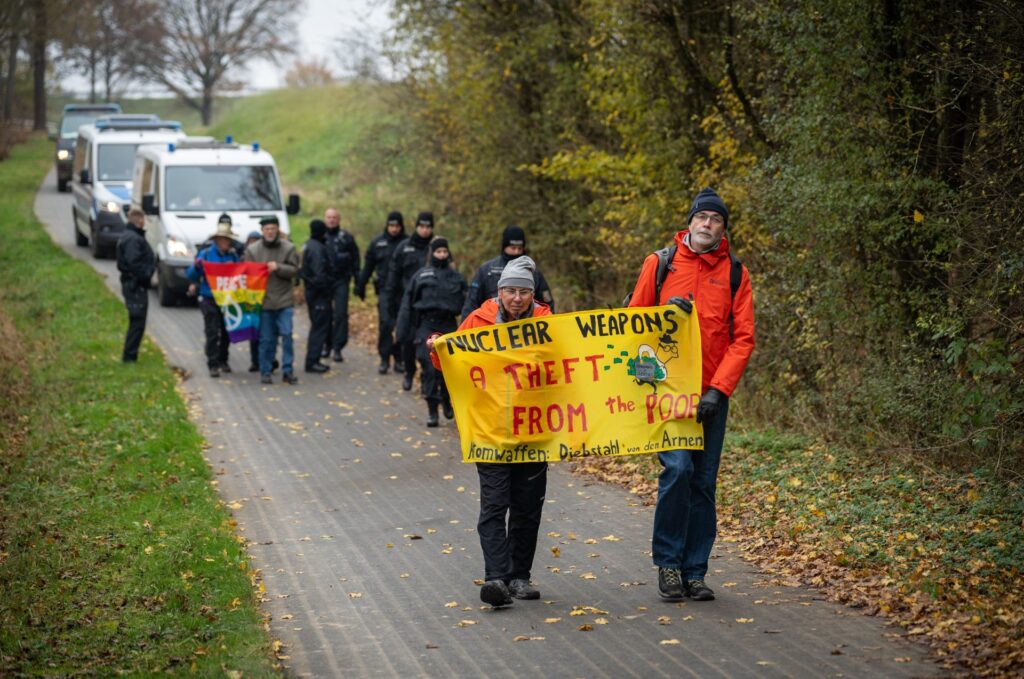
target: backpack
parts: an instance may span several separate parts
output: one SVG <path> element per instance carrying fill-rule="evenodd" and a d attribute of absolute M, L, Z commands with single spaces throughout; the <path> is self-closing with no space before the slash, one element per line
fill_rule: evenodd
<path fill-rule="evenodd" d="M 655 275 L 655 300 L 660 299 L 660 291 L 669 271 L 673 271 L 672 262 L 679 246 L 674 244 L 668 247 L 657 250 L 654 254 L 658 255 L 658 263 Z M 731 298 L 734 299 L 741 282 L 743 267 L 742 263 L 731 251 L 729 254 L 731 262 L 730 273 L 730 286 Z M 733 340 L 733 332 L 734 318 L 731 308 L 728 321 L 730 337 Z M 627 306 L 632 296 L 632 291 L 623 299 L 623 306 Z"/>

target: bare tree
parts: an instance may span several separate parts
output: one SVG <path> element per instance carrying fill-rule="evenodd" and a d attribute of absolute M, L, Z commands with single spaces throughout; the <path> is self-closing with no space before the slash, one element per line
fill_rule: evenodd
<path fill-rule="evenodd" d="M 211 122 L 214 95 L 232 83 L 226 80 L 231 70 L 257 58 L 277 62 L 280 56 L 293 51 L 287 42 L 294 30 L 294 18 L 303 0 L 171 0 L 163 5 L 163 39 L 149 45 L 146 58 L 147 71 L 151 79 L 172 91 L 188 105 L 200 112 L 204 126 Z"/>
<path fill-rule="evenodd" d="M 25 31 L 25 13 L 26 3 L 22 0 L 12 0 L 0 4 L 0 45 L 3 68 L 0 74 L 0 91 L 2 91 L 2 117 L 4 121 L 10 120 L 13 114 L 13 107 L 15 92 L 16 72 L 19 47 Z"/>
<path fill-rule="evenodd" d="M 308 61 L 296 60 L 285 76 L 285 83 L 288 88 L 302 89 L 319 87 L 334 84 L 336 79 L 324 58 L 314 58 Z"/>

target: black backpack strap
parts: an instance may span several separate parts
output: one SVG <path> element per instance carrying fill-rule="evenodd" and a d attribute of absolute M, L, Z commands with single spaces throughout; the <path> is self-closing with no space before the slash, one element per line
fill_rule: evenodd
<path fill-rule="evenodd" d="M 730 252 L 731 265 L 730 274 L 730 282 L 731 300 L 734 304 L 735 297 L 742 280 L 743 265 L 741 261 L 734 255 Z M 734 340 L 734 318 L 731 306 L 730 308 L 728 324 L 730 340 Z"/>
<path fill-rule="evenodd" d="M 677 251 L 677 245 L 673 245 L 659 250 L 654 253 L 658 256 L 658 264 L 655 276 L 655 303 L 659 303 L 660 299 L 660 291 L 669 271 L 675 271 L 672 263 Z"/>

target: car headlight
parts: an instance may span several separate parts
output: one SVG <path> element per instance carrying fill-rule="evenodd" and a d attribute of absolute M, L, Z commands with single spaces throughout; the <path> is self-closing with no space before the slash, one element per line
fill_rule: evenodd
<path fill-rule="evenodd" d="M 109 201 L 101 204 L 101 209 L 106 212 L 115 213 L 121 213 L 121 207 L 119 203 L 113 201 Z"/>
<path fill-rule="evenodd" d="M 56 154 L 57 159 L 61 161 L 66 160 L 70 157 L 70 152 L 66 149 L 59 149 Z"/>
<path fill-rule="evenodd" d="M 185 257 L 189 255 L 189 251 L 190 249 L 188 244 L 173 237 L 168 237 L 166 244 L 167 250 L 169 255 L 175 257 Z"/>

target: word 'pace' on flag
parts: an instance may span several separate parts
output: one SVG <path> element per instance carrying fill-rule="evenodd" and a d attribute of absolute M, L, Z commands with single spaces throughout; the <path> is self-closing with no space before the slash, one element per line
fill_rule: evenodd
<path fill-rule="evenodd" d="M 222 312 L 231 344 L 257 338 L 259 333 L 259 321 L 269 273 L 266 263 L 245 262 L 235 263 L 225 263 L 203 262 L 204 272 L 216 303 Z"/>
<path fill-rule="evenodd" d="M 701 388 L 701 344 L 697 313 L 687 314 L 672 306 L 601 310 L 546 316 L 453 332 L 438 338 L 435 345 L 453 404 L 465 462 L 533 462 L 661 452 L 674 449 L 703 449 L 703 427 L 694 421 Z"/>

